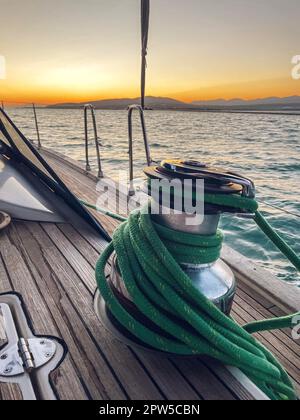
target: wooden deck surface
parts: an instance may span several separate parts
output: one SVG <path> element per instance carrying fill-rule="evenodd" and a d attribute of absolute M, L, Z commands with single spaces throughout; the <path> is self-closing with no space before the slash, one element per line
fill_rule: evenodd
<path fill-rule="evenodd" d="M 16 291 L 22 295 L 31 317 L 32 324 L 37 335 L 52 335 L 62 338 L 68 347 L 69 352 L 65 360 L 58 370 L 52 374 L 51 380 L 60 399 L 77 399 L 118 400 L 127 399 L 150 400 L 219 400 L 252 399 L 250 394 L 224 367 L 213 361 L 206 359 L 185 359 L 173 357 L 159 357 L 133 349 L 117 341 L 103 329 L 96 316 L 93 307 L 93 298 L 95 290 L 95 264 L 106 244 L 100 237 L 89 229 L 69 224 L 58 224 L 13 222 L 8 228 L 0 233 L 0 293 Z M 239 281 L 239 286 L 233 309 L 233 315 L 240 325 L 254 320 L 283 314 L 282 310 L 271 301 L 253 290 L 244 281 Z M 257 338 L 276 355 L 294 380 L 300 396 L 300 361 L 299 357 L 300 343 L 292 340 L 291 330 L 258 334 Z M 73 192 L 80 198 L 95 204 L 97 197 L 95 178 L 86 176 L 82 171 L 71 165 L 63 165 L 59 159 L 45 152 L 44 156 Z M 0 399 L 18 399 L 18 388 L 0 384 Z M 118 224 L 110 218 L 94 213 L 111 234 Z"/>

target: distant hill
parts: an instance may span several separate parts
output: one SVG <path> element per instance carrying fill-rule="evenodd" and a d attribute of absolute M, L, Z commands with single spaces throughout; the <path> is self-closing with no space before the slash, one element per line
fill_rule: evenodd
<path fill-rule="evenodd" d="M 206 101 L 195 101 L 191 103 L 188 103 L 165 97 L 156 97 L 148 96 L 146 99 L 146 106 L 151 109 L 158 110 L 176 110 L 223 111 L 262 111 L 266 112 L 270 111 L 277 112 L 300 112 L 300 96 L 292 96 L 283 98 L 275 97 L 264 98 L 253 100 L 245 100 L 238 98 L 229 100 L 221 99 Z M 119 110 L 127 109 L 129 106 L 140 102 L 140 98 L 122 98 L 120 99 L 113 99 L 94 101 L 88 102 L 93 105 L 96 109 Z M 62 103 L 49 106 L 48 108 L 63 109 L 81 109 L 87 102 L 81 102 L 83 103 Z"/>
<path fill-rule="evenodd" d="M 191 103 L 196 107 L 213 108 L 222 108 L 237 109 L 260 110 L 279 110 L 286 111 L 290 110 L 299 111 L 300 109 L 300 96 L 292 96 L 288 97 L 283 97 L 285 98 L 275 97 L 264 98 L 253 100 L 245 100 L 238 98 L 230 100 L 219 99 L 215 100 L 207 101 L 195 101 Z"/>
<path fill-rule="evenodd" d="M 193 104 L 188 104 L 174 99 L 161 97 L 150 97 L 146 97 L 146 107 L 154 109 L 185 109 L 194 108 Z M 93 105 L 97 109 L 125 109 L 129 106 L 135 104 L 140 103 L 140 98 L 126 98 L 122 99 L 111 99 L 107 100 L 91 101 L 87 103 Z M 72 109 L 82 108 L 87 102 L 84 103 L 65 103 L 53 105 L 49 106 L 49 108 Z"/>

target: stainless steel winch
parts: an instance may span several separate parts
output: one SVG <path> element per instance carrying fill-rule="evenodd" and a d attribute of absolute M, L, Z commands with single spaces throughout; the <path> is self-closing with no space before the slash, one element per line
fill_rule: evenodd
<path fill-rule="evenodd" d="M 255 187 L 252 181 L 234 173 L 219 168 L 211 167 L 201 162 L 189 160 L 170 160 L 162 162 L 160 166 L 146 168 L 145 173 L 150 180 L 167 180 L 171 183 L 174 179 L 182 183 L 182 195 L 196 193 L 197 189 L 196 181 L 200 180 L 204 181 L 203 189 L 199 193 L 222 194 L 239 194 L 252 199 L 255 195 Z M 171 200 L 171 208 L 166 210 L 162 204 L 162 194 L 155 192 L 149 186 L 149 194 L 159 205 L 159 214 L 152 216 L 156 222 L 174 230 L 204 236 L 216 235 L 222 213 L 244 213 L 243 209 L 236 209 L 203 203 L 203 214 L 197 223 L 198 214 L 185 214 L 184 203 L 182 203 L 182 208 L 176 208 L 180 203 L 180 201 L 175 202 Z M 229 266 L 220 259 L 212 263 L 199 265 L 182 263 L 181 266 L 183 270 L 193 281 L 196 288 L 217 306 L 225 314 L 229 315 L 231 310 L 236 288 L 235 276 Z M 199 200 L 204 199 L 200 195 Z M 185 184 L 187 180 L 191 182 Z"/>
<path fill-rule="evenodd" d="M 222 213 L 242 214 L 246 216 L 247 212 L 240 209 L 204 203 L 204 194 L 224 195 L 237 194 L 250 198 L 255 198 L 255 187 L 252 181 L 224 169 L 211 167 L 198 161 L 168 160 L 156 166 L 148 166 L 144 171 L 147 177 L 145 189 L 152 202 L 155 211 L 152 217 L 154 222 L 176 231 L 205 236 L 211 236 L 216 235 Z M 183 270 L 192 280 L 197 289 L 217 306 L 224 314 L 230 314 L 236 289 L 236 282 L 235 277 L 230 267 L 220 258 L 210 264 L 194 264 L 180 263 Z M 147 324 L 149 320 L 144 319 L 135 306 L 123 282 L 119 269 L 116 254 L 112 261 L 111 270 L 108 281 L 115 294 L 122 306 L 136 318 Z M 203 201 L 203 213 L 197 222 L 199 215 L 186 213 L 184 208 L 183 197 L 189 194 L 195 196 L 200 180 L 203 186 L 199 199 Z M 164 199 L 162 185 L 167 186 L 169 181 L 172 185 L 172 192 L 169 201 Z M 181 200 L 174 196 L 174 180 L 182 187 L 178 190 L 182 192 Z M 113 317 L 109 316 L 115 327 L 120 331 L 120 327 Z M 169 203 L 166 209 L 166 201 Z"/>

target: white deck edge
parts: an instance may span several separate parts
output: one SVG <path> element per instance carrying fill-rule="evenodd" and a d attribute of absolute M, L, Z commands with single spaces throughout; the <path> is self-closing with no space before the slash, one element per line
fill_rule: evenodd
<path fill-rule="evenodd" d="M 248 287 L 256 291 L 263 297 L 281 309 L 286 314 L 296 313 L 300 311 L 300 288 L 292 284 L 283 282 L 267 270 L 261 267 L 231 248 L 225 245 L 223 248 L 222 258 L 233 270 L 237 276 L 239 281 L 248 285 Z"/>
<path fill-rule="evenodd" d="M 236 378 L 239 383 L 241 383 L 244 388 L 253 396 L 255 400 L 260 401 L 270 401 L 270 399 L 245 375 L 242 371 L 237 368 L 230 366 L 225 366 L 226 368 L 234 378 Z"/>

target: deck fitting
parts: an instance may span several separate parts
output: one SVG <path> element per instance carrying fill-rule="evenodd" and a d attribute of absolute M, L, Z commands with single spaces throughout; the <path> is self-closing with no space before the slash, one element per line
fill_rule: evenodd
<path fill-rule="evenodd" d="M 53 341 L 46 339 L 41 341 L 40 338 L 34 338 L 26 340 L 24 338 L 20 338 L 19 342 L 6 349 L 3 354 L 0 354 L 0 376 L 10 377 L 22 374 L 26 372 L 31 373 L 30 372 L 43 366 L 50 362 L 54 357 L 56 353 L 56 345 Z"/>

